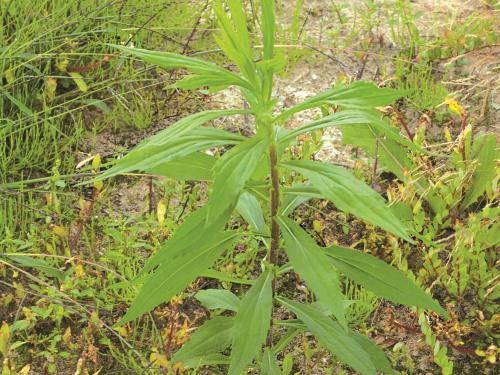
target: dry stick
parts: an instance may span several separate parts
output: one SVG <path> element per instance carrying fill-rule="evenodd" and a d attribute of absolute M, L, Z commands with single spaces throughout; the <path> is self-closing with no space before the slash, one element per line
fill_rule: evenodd
<path fill-rule="evenodd" d="M 201 21 L 203 15 L 208 8 L 209 4 L 209 0 L 207 0 L 198 17 L 185 43 L 184 44 L 181 54 L 184 55 L 187 51 L 192 40 L 196 32 Z M 167 97 L 165 100 L 165 103 L 168 103 L 176 92 L 176 90 L 172 90 L 172 91 Z M 171 81 L 176 70 L 172 70 L 169 75 L 168 81 Z"/>
<path fill-rule="evenodd" d="M 148 187 L 149 191 L 149 214 L 151 215 L 154 210 L 154 191 L 153 180 L 153 176 L 150 176 L 149 179 Z"/>
<path fill-rule="evenodd" d="M 373 165 L 372 176 L 372 184 L 371 182 L 372 187 L 374 187 L 376 183 L 377 170 L 378 166 L 378 160 L 379 156 L 378 154 L 379 142 L 379 138 L 377 137 L 375 141 L 375 156 Z"/>
<path fill-rule="evenodd" d="M 270 147 L 269 152 L 270 160 L 271 182 L 270 197 L 271 195 L 271 242 L 269 254 L 269 260 L 272 265 L 277 265 L 278 259 L 280 228 L 277 219 L 280 202 L 280 190 L 278 168 L 278 158 L 277 153 L 276 144 L 274 140 Z M 267 340 L 267 346 L 271 347 L 273 342 L 272 325 L 272 318 L 271 320 L 271 324 Z M 272 286 L 272 293 L 274 298 L 276 291 L 276 281 L 273 277 Z"/>

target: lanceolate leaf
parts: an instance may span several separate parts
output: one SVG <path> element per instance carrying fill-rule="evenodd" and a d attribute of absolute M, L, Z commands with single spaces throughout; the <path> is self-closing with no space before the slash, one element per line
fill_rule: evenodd
<path fill-rule="evenodd" d="M 321 344 L 333 353 L 336 357 L 350 366 L 361 374 L 376 375 L 376 370 L 369 355 L 358 342 L 351 337 L 348 332 L 346 332 L 342 326 L 314 307 L 310 305 L 301 304 L 278 296 L 278 301 L 285 307 L 297 315 L 298 318 L 306 325 L 308 329 L 318 340 Z"/>
<path fill-rule="evenodd" d="M 213 363 L 214 354 L 219 354 L 230 346 L 234 330 L 234 319 L 230 317 L 219 316 L 205 322 L 201 327 L 200 326 L 183 346 L 182 348 L 177 351 L 170 361 L 174 363 L 181 362 L 184 367 L 198 367 L 209 363 Z"/>
<path fill-rule="evenodd" d="M 180 227 L 179 226 L 173 235 L 146 263 L 141 272 L 141 276 L 151 271 L 156 267 L 164 263 L 168 262 L 172 259 L 183 255 L 187 248 L 197 248 L 202 244 L 208 242 L 212 242 L 222 231 L 226 222 L 229 218 L 229 214 L 227 217 L 220 217 L 220 219 L 207 224 L 206 221 L 208 210 L 207 204 L 205 206 L 189 214 Z"/>
<path fill-rule="evenodd" d="M 298 183 L 300 184 L 295 184 L 288 188 L 284 187 L 283 189 L 284 193 L 283 201 L 281 205 L 281 210 L 280 214 L 283 216 L 286 216 L 292 213 L 299 205 L 308 201 L 314 198 L 318 199 L 322 199 L 323 197 L 318 190 L 313 187 L 310 183 L 308 184 Z"/>
<path fill-rule="evenodd" d="M 374 111 L 369 111 L 357 109 L 349 109 L 326 116 L 297 128 L 289 132 L 280 138 L 280 142 L 286 142 L 302 134 L 316 130 L 334 126 L 343 128 L 345 126 L 353 127 L 355 130 L 358 127 L 364 127 L 368 124 L 380 134 L 395 142 L 406 146 L 410 149 L 419 150 L 417 146 L 399 134 L 399 130 L 390 126 L 384 121 L 379 118 Z"/>
<path fill-rule="evenodd" d="M 43 260 L 34 258 L 21 253 L 12 253 L 8 254 L 4 254 L 5 257 L 18 264 L 24 267 L 34 268 L 42 272 L 43 272 L 49 276 L 54 277 L 61 281 L 65 278 L 65 273 L 59 269 L 51 266 Z"/>
<path fill-rule="evenodd" d="M 353 176 L 347 169 L 334 165 L 310 161 L 300 160 L 302 161 L 291 161 L 283 163 L 283 165 L 299 172 L 308 178 L 314 187 L 326 198 L 330 200 L 340 209 L 346 212 L 351 213 L 400 237 L 412 242 L 406 233 L 406 228 L 404 224 L 400 222 L 392 212 L 386 205 L 382 197 L 362 181 Z"/>
<path fill-rule="evenodd" d="M 350 335 L 369 355 L 374 365 L 377 370 L 389 375 L 397 375 L 398 373 L 392 369 L 391 365 L 385 354 L 382 349 L 378 346 L 371 340 L 367 337 L 357 332 L 350 331 Z"/>
<path fill-rule="evenodd" d="M 312 238 L 297 224 L 292 220 L 285 217 L 280 217 L 280 224 L 285 244 L 285 250 L 294 268 L 316 295 L 330 310 L 341 324 L 347 328 L 347 321 L 345 320 L 343 304 L 343 296 L 340 290 L 338 275 L 329 262 L 327 257 Z"/>
<path fill-rule="evenodd" d="M 389 265 L 373 256 L 351 249 L 336 246 L 332 246 L 324 249 L 325 253 L 330 256 L 335 267 L 357 283 L 370 290 L 379 296 L 383 297 L 391 301 L 409 306 L 416 306 L 422 308 L 430 309 L 446 317 L 448 316 L 445 310 L 428 294 L 415 284 L 402 272 Z"/>
<path fill-rule="evenodd" d="M 476 138 L 473 145 L 473 154 L 476 163 L 478 163 L 471 180 L 471 185 L 467 191 L 461 206 L 462 210 L 466 208 L 476 201 L 491 183 L 497 173 L 496 168 L 496 159 L 498 159 L 498 152 L 495 134 L 489 134 L 481 133 Z"/>
<path fill-rule="evenodd" d="M 238 212 L 245 220 L 250 226 L 252 230 L 258 233 L 267 234 L 269 230 L 266 225 L 263 213 L 262 208 L 257 198 L 252 194 L 248 192 L 243 192 L 239 198 L 236 208 Z"/>
<path fill-rule="evenodd" d="M 252 286 L 243 299 L 238 312 L 235 318 L 234 335 L 232 346 L 230 367 L 229 368 L 228 375 L 240 375 L 256 356 L 259 352 L 266 338 L 270 325 L 272 306 L 272 271 L 268 269 L 259 277 L 256 283 Z"/>
<path fill-rule="evenodd" d="M 151 168 L 145 168 L 144 172 L 177 180 L 184 181 L 196 180 L 201 181 L 209 181 L 213 179 L 213 171 L 216 161 L 215 157 L 200 152 L 196 152 L 186 156 L 163 163 Z"/>
<path fill-rule="evenodd" d="M 242 110 L 234 109 L 232 110 L 211 110 L 199 112 L 182 118 L 165 129 L 146 139 L 139 144 L 136 148 L 136 150 L 143 149 L 147 147 L 158 146 L 163 146 L 184 135 L 189 133 L 192 130 L 210 121 L 220 117 L 236 115 L 237 114 L 248 113 L 248 111 Z"/>
<path fill-rule="evenodd" d="M 231 60 L 235 62 L 243 76 L 251 83 L 254 92 L 257 90 L 257 77 L 255 71 L 255 66 L 252 55 L 246 19 L 241 1 L 237 0 L 229 0 L 227 1 L 230 8 L 231 18 L 223 8 L 220 0 L 214 1 L 214 9 L 219 27 L 220 33 L 216 38 L 217 43 L 227 56 Z"/>
<path fill-rule="evenodd" d="M 214 170 L 215 175 L 215 179 L 212 191 L 208 205 L 209 209 L 208 221 L 214 220 L 221 215 L 228 215 L 234 210 L 238 199 L 245 185 L 257 167 L 261 157 L 267 149 L 269 140 L 260 136 L 256 136 L 238 145 L 226 153 L 218 160 Z"/>
<path fill-rule="evenodd" d="M 251 87 L 247 81 L 241 77 L 229 71 L 214 64 L 201 60 L 173 53 L 166 52 L 152 51 L 141 49 L 114 45 L 112 46 L 134 56 L 144 61 L 158 66 L 165 69 L 174 69 L 181 68 L 186 69 L 197 75 L 219 79 L 226 82 L 227 85 L 235 85 L 251 89 Z"/>
<path fill-rule="evenodd" d="M 238 235 L 233 232 L 225 232 L 213 234 L 213 228 L 198 228 L 197 231 L 201 232 L 205 229 L 205 234 L 207 239 L 199 239 L 198 243 L 193 245 L 191 240 L 190 247 L 178 242 L 176 242 L 177 248 L 167 247 L 171 252 L 168 261 L 161 262 L 158 267 L 147 279 L 125 315 L 119 323 L 120 325 L 138 317 L 144 313 L 151 310 L 163 302 L 167 302 L 175 295 L 183 290 L 201 274 L 209 268 L 226 248 L 231 245 L 234 240 Z"/>
<path fill-rule="evenodd" d="M 404 91 L 385 88 L 379 88 L 372 83 L 361 81 L 357 81 L 349 86 L 342 85 L 331 89 L 325 92 L 311 98 L 298 105 L 283 112 L 277 119 L 279 121 L 285 121 L 294 114 L 307 109 L 319 107 L 326 104 L 333 105 L 338 105 L 347 108 L 372 108 L 387 105 L 404 95 Z"/>
<path fill-rule="evenodd" d="M 233 311 L 237 312 L 239 308 L 241 300 L 234 294 L 228 290 L 222 289 L 209 289 L 207 290 L 201 290 L 196 293 L 195 298 L 202 303 L 204 307 L 211 310 L 218 309 L 224 309 Z"/>
<path fill-rule="evenodd" d="M 422 150 L 408 145 L 413 143 L 402 142 L 395 138 L 384 137 L 384 131 L 379 131 L 369 124 L 357 124 L 353 125 L 346 124 L 339 127 L 341 128 L 344 143 L 354 145 L 361 148 L 369 155 L 373 157 L 377 157 L 381 167 L 386 168 L 404 182 L 408 177 L 407 172 L 415 169 L 415 165 L 409 155 L 410 150 L 422 152 Z M 423 170 L 419 178 L 411 177 L 411 183 L 417 190 L 429 203 L 434 211 L 439 213 L 443 208 L 443 201 L 439 199 L 432 191 Z"/>
<path fill-rule="evenodd" d="M 269 60 L 274 57 L 275 23 L 275 2 L 272 0 L 262 0 L 262 29 L 264 45 L 264 59 Z"/>
<path fill-rule="evenodd" d="M 269 348 L 266 348 L 263 355 L 261 368 L 262 366 L 262 375 L 281 375 L 282 373 L 279 368 L 276 362 L 276 360 L 274 356 Z"/>
<path fill-rule="evenodd" d="M 154 143 L 150 145 L 142 143 L 128 154 L 117 162 L 112 168 L 96 178 L 96 180 L 100 180 L 128 172 L 150 170 L 167 162 L 184 157 L 198 151 L 200 151 L 219 146 L 236 144 L 245 139 L 244 137 L 218 129 L 206 128 L 197 128 L 182 136 L 171 141 L 159 144 Z"/>

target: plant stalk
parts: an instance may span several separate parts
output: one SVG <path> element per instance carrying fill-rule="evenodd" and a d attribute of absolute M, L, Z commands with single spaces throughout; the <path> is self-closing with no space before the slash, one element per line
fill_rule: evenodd
<path fill-rule="evenodd" d="M 270 146 L 269 150 L 271 179 L 270 189 L 271 207 L 271 241 L 269 255 L 269 260 L 271 264 L 277 266 L 278 264 L 278 258 L 280 234 L 279 224 L 277 219 L 280 203 L 280 190 L 278 168 L 278 160 L 276 143 L 273 141 Z M 272 347 L 273 340 L 272 325 L 272 318 L 267 340 L 267 346 Z M 273 299 L 276 292 L 276 281 L 273 277 L 272 286 Z"/>
<path fill-rule="evenodd" d="M 271 198 L 271 237 L 270 254 L 269 259 L 271 264 L 277 265 L 278 257 L 279 243 L 280 231 L 277 219 L 280 203 L 280 192 L 277 154 L 276 143 L 271 144 L 269 152 L 270 156 L 271 184 L 270 194 Z"/>

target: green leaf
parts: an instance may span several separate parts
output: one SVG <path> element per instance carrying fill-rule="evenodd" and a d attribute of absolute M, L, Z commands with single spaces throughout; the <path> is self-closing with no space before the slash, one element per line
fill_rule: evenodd
<path fill-rule="evenodd" d="M 248 192 L 243 192 L 240 196 L 237 204 L 236 209 L 249 225 L 252 230 L 258 233 L 267 234 L 269 231 L 265 221 L 261 205 L 257 199 L 254 195 Z"/>
<path fill-rule="evenodd" d="M 496 138 L 494 134 L 489 134 L 481 133 L 476 138 L 473 144 L 472 151 L 474 159 L 478 164 L 472 177 L 471 182 L 460 208 L 464 209 L 468 207 L 478 199 L 492 182 L 497 172 L 496 169 L 496 160 L 498 157 Z"/>
<path fill-rule="evenodd" d="M 369 354 L 372 362 L 377 370 L 389 375 L 397 375 L 398 373 L 392 369 L 391 365 L 384 352 L 382 349 L 366 336 L 354 331 L 350 331 L 350 336 L 363 348 L 365 352 Z"/>
<path fill-rule="evenodd" d="M 80 91 L 84 93 L 88 91 L 88 87 L 82 75 L 76 72 L 68 72 L 68 73 L 71 77 L 77 86 Z"/>
<path fill-rule="evenodd" d="M 0 91 L 13 103 L 26 115 L 30 117 L 34 115 L 33 111 L 29 108 L 20 100 L 15 97 L 8 92 L 7 90 L 0 86 Z"/>
<path fill-rule="evenodd" d="M 283 112 L 277 119 L 278 122 L 285 121 L 294 114 L 309 109 L 319 107 L 325 105 L 338 105 L 347 108 L 372 108 L 387 105 L 404 95 L 404 91 L 385 88 L 379 88 L 372 83 L 364 81 L 357 81 L 347 86 L 343 85 L 335 87 L 309 99 Z"/>
<path fill-rule="evenodd" d="M 283 165 L 301 173 L 309 179 L 314 187 L 326 198 L 331 201 L 340 209 L 345 212 L 351 213 L 374 225 L 376 225 L 410 242 L 412 242 L 406 232 L 407 228 L 393 213 L 386 205 L 382 197 L 362 181 L 358 179 L 349 171 L 343 167 L 312 161 L 301 160 L 299 161 L 290 161 L 283 163 Z"/>
<path fill-rule="evenodd" d="M 354 250 L 335 246 L 331 246 L 324 250 L 326 254 L 330 256 L 335 267 L 357 283 L 370 290 L 379 296 L 383 297 L 391 301 L 409 306 L 416 306 L 421 308 L 430 309 L 448 318 L 446 311 L 428 294 L 415 284 L 402 272 L 371 255 Z"/>
<path fill-rule="evenodd" d="M 215 38 L 219 46 L 229 59 L 233 61 L 238 67 L 243 76 L 247 79 L 251 86 L 250 91 L 255 90 L 258 86 L 258 80 L 256 75 L 255 66 L 253 59 L 247 27 L 247 23 L 243 7 L 241 1 L 237 0 L 228 0 L 228 4 L 230 9 L 231 19 L 228 14 L 222 6 L 221 0 L 214 1 L 214 11 L 216 15 L 220 33 Z"/>
<path fill-rule="evenodd" d="M 376 370 L 371 360 L 370 356 L 345 330 L 342 326 L 314 307 L 310 305 L 304 305 L 278 296 L 278 301 L 285 307 L 297 315 L 297 316 L 307 327 L 310 332 L 318 339 L 319 343 L 332 352 L 336 357 L 362 374 L 376 375 Z"/>
<path fill-rule="evenodd" d="M 54 277 L 61 281 L 65 278 L 65 273 L 56 268 L 51 266 L 43 260 L 38 259 L 27 256 L 20 253 L 18 254 L 5 254 L 5 257 L 18 264 L 25 267 L 34 268 L 44 273 L 49 276 Z"/>
<path fill-rule="evenodd" d="M 220 117 L 230 116 L 247 113 L 250 111 L 235 109 L 230 110 L 210 110 L 198 112 L 185 117 L 168 126 L 167 128 L 144 140 L 135 148 L 139 150 L 149 147 L 156 146 L 164 146 L 206 123 Z"/>
<path fill-rule="evenodd" d="M 411 150 L 421 152 L 421 150 L 412 146 L 409 147 L 408 141 L 403 142 L 399 139 L 387 137 L 384 136 L 384 130 L 379 131 L 369 124 L 345 124 L 340 127 L 343 137 L 343 143 L 353 145 L 362 149 L 369 155 L 373 157 L 377 157 L 381 166 L 387 169 L 403 181 L 408 181 L 407 172 L 415 169 L 415 165 L 408 153 Z M 440 212 L 441 200 L 437 199 L 430 189 L 430 186 L 423 173 L 421 177 L 411 176 L 411 184 L 415 186 L 419 194 L 425 197 L 435 212 Z"/>
<path fill-rule="evenodd" d="M 329 262 L 327 257 L 312 238 L 297 224 L 292 220 L 285 217 L 280 217 L 279 219 L 285 244 L 285 250 L 294 268 L 316 295 L 320 301 L 325 304 L 344 327 L 347 327 L 347 322 L 344 315 L 343 298 L 340 288 L 338 275 Z"/>
<path fill-rule="evenodd" d="M 280 375 L 282 374 L 270 349 L 266 348 L 263 355 L 261 368 L 262 366 L 262 375 Z"/>
<path fill-rule="evenodd" d="M 261 16 L 264 50 L 264 59 L 267 60 L 273 59 L 274 55 L 275 31 L 275 26 L 276 22 L 275 17 L 275 4 L 274 0 L 262 0 L 261 4 L 262 10 L 262 18 Z"/>
<path fill-rule="evenodd" d="M 143 277 L 145 272 L 154 271 L 147 278 L 126 314 L 118 324 L 123 324 L 136 318 L 160 304 L 169 300 L 184 289 L 199 276 L 208 269 L 226 248 L 230 246 L 238 234 L 230 231 L 222 232 L 221 228 L 227 218 L 222 218 L 217 222 L 206 224 L 207 210 L 206 206 L 189 216 L 187 220 L 180 226 L 174 235 L 146 264 L 141 274 Z"/>
<path fill-rule="evenodd" d="M 202 326 L 200 326 L 184 345 L 174 355 L 171 360 L 172 363 L 182 362 L 184 366 L 192 368 L 213 363 L 214 358 L 221 358 L 213 355 L 219 354 L 230 346 L 234 330 L 234 319 L 230 317 L 219 316 L 205 322 Z M 223 361 L 228 357 L 222 357 Z"/>
<path fill-rule="evenodd" d="M 199 128 L 193 129 L 187 134 L 185 134 L 181 137 L 177 137 L 172 140 L 164 140 L 161 142 L 156 142 L 148 143 L 148 140 L 140 144 L 124 157 L 118 160 L 114 166 L 95 179 L 100 180 L 128 172 L 149 170 L 162 165 L 167 162 L 181 158 L 196 152 L 214 147 L 240 143 L 245 138 L 236 134 L 230 133 L 222 130 L 209 128 Z"/>
<path fill-rule="evenodd" d="M 207 224 L 206 221 L 208 210 L 207 204 L 205 206 L 189 214 L 182 224 L 177 229 L 171 238 L 151 257 L 148 260 L 141 271 L 141 276 L 151 271 L 156 267 L 164 263 L 168 263 L 172 259 L 183 255 L 187 248 L 198 248 L 202 243 L 211 241 L 221 233 L 227 220 L 229 219 L 229 215 L 226 217 L 221 217 L 220 220 Z"/>
<path fill-rule="evenodd" d="M 254 280 L 244 279 L 238 278 L 230 275 L 226 273 L 210 269 L 205 271 L 200 275 L 200 276 L 208 278 L 211 278 L 231 283 L 247 285 L 252 285 L 254 284 Z"/>
<path fill-rule="evenodd" d="M 418 147 L 407 139 L 401 136 L 398 129 L 392 127 L 378 117 L 377 112 L 355 109 L 349 109 L 326 116 L 307 124 L 297 128 L 289 132 L 280 138 L 280 142 L 287 142 L 302 134 L 324 128 L 335 126 L 342 129 L 345 127 L 353 128 L 355 132 L 359 128 L 365 128 L 369 123 L 369 129 L 374 133 L 373 144 L 375 140 L 375 134 L 380 134 L 378 138 L 385 138 L 399 144 L 404 145 L 410 149 L 420 151 Z"/>
<path fill-rule="evenodd" d="M 246 183 L 250 178 L 258 166 L 261 157 L 267 149 L 269 142 L 268 138 L 263 138 L 259 136 L 255 136 L 236 146 L 226 153 L 218 160 L 214 169 L 215 178 L 211 195 L 208 203 L 209 209 L 208 221 L 214 220 L 221 215 L 229 215 L 234 209 L 237 203 L 239 197 Z"/>
<path fill-rule="evenodd" d="M 190 181 L 194 180 L 203 181 L 211 181 L 213 178 L 213 171 L 216 161 L 215 157 L 202 153 L 197 152 L 180 158 L 157 165 L 152 168 L 145 168 L 144 172 L 183 181 Z"/>
<path fill-rule="evenodd" d="M 247 365 L 251 363 L 260 350 L 261 346 L 265 342 L 266 336 L 270 326 L 272 307 L 272 282 L 273 274 L 269 269 L 262 273 L 254 285 L 252 286 L 243 299 L 235 319 L 234 334 L 232 345 L 231 358 L 230 366 L 228 372 L 229 375 L 239 375 L 243 372 Z"/>
<path fill-rule="evenodd" d="M 206 290 L 201 290 L 195 294 L 195 298 L 202 303 L 204 307 L 210 310 L 221 309 L 229 310 L 237 312 L 241 302 L 239 298 L 229 290 L 221 289 L 210 289 Z"/>
<path fill-rule="evenodd" d="M 111 45 L 111 46 L 136 57 L 144 61 L 158 66 L 165 69 L 172 69 L 183 68 L 197 75 L 212 79 L 216 79 L 225 82 L 226 85 L 234 85 L 251 89 L 251 87 L 247 81 L 241 77 L 229 71 L 214 64 L 201 60 L 173 53 L 166 52 L 152 51 L 115 45 Z"/>

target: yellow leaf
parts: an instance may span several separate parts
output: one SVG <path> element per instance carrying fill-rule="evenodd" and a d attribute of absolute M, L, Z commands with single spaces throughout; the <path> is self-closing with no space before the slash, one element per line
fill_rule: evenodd
<path fill-rule="evenodd" d="M 183 344 L 186 340 L 187 339 L 188 325 L 187 320 L 184 320 L 182 327 L 177 333 L 176 336 L 176 343 L 179 345 Z"/>
<path fill-rule="evenodd" d="M 157 218 L 160 225 L 161 227 L 163 224 L 165 219 L 166 209 L 166 205 L 163 199 L 162 199 L 158 202 L 157 209 Z"/>
<path fill-rule="evenodd" d="M 45 82 L 45 95 L 47 102 L 51 102 L 55 99 L 57 87 L 57 79 L 53 78 L 54 77 L 49 77 Z"/>
<path fill-rule="evenodd" d="M 99 180 L 100 181 L 96 181 L 93 183 L 93 187 L 98 191 L 101 191 L 103 188 L 103 181 Z"/>
<path fill-rule="evenodd" d="M 88 87 L 82 75 L 76 72 L 69 72 L 68 74 L 72 77 L 79 90 L 83 92 L 87 92 L 88 91 Z"/>
<path fill-rule="evenodd" d="M 320 221 L 316 220 L 314 220 L 313 223 L 313 227 L 314 231 L 319 232 L 323 231 L 322 230 L 322 223 Z"/>
<path fill-rule="evenodd" d="M 8 325 L 4 320 L 0 329 L 0 353 L 6 357 L 7 357 L 8 348 L 8 344 L 10 339 L 10 330 Z"/>
<path fill-rule="evenodd" d="M 83 278 L 85 276 L 85 272 L 83 267 L 81 263 L 77 263 L 74 268 L 76 277 L 79 278 Z"/>
<path fill-rule="evenodd" d="M 445 138 L 448 143 L 451 143 L 452 141 L 451 133 L 450 132 L 448 127 L 445 127 L 444 131 L 445 133 Z"/>
<path fill-rule="evenodd" d="M 92 169 L 97 172 L 99 169 L 101 165 L 101 158 L 99 153 L 95 155 L 92 161 Z"/>
<path fill-rule="evenodd" d="M 68 326 L 65 331 L 62 337 L 63 342 L 68 346 L 70 346 L 71 342 L 71 328 Z"/>
<path fill-rule="evenodd" d="M 152 353 L 150 357 L 150 360 L 157 365 L 161 367 L 166 368 L 168 367 L 168 362 L 167 358 L 163 355 L 159 353 Z"/>
<path fill-rule="evenodd" d="M 66 229 L 64 227 L 58 226 L 54 226 L 52 229 L 53 233 L 54 233 L 60 237 L 66 237 L 67 235 Z"/>
<path fill-rule="evenodd" d="M 66 58 L 59 58 L 58 60 L 57 58 L 56 67 L 57 69 L 62 72 L 66 72 L 69 62 L 70 61 Z"/>
<path fill-rule="evenodd" d="M 8 84 L 12 84 L 15 80 L 15 75 L 14 77 L 13 70 L 11 69 L 7 69 L 4 74 L 6 80 Z"/>
<path fill-rule="evenodd" d="M 30 371 L 30 365 L 28 364 L 24 366 L 17 374 L 18 375 L 28 375 Z"/>
<path fill-rule="evenodd" d="M 81 375 L 83 373 L 84 367 L 84 358 L 80 357 L 77 363 L 77 367 L 75 372 L 74 375 Z"/>

